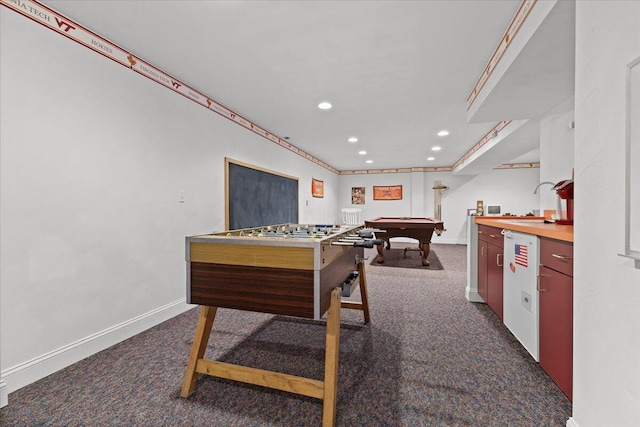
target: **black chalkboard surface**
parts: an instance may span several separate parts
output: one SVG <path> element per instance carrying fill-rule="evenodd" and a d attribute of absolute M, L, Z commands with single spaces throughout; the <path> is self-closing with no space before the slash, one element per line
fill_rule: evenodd
<path fill-rule="evenodd" d="M 298 178 L 289 176 L 227 158 L 225 162 L 226 182 L 226 224 L 227 230 L 239 229 L 278 224 L 298 222 Z"/>

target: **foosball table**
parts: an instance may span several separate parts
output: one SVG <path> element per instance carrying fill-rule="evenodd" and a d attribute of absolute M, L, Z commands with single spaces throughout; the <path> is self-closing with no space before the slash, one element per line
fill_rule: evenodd
<path fill-rule="evenodd" d="M 202 305 L 181 393 L 185 398 L 194 392 L 199 373 L 276 389 L 321 399 L 323 403 L 323 426 L 333 426 L 335 418 L 339 346 L 340 312 L 342 308 L 362 310 L 365 324 L 370 321 L 364 264 L 364 248 L 371 248 L 383 242 L 374 238 L 373 230 L 358 226 L 282 224 L 186 237 L 187 285 L 187 303 Z M 320 320 L 327 313 L 324 381 L 204 359 L 204 355 L 218 307 L 276 314 Z M 344 300 L 359 284 L 361 302 Z"/>

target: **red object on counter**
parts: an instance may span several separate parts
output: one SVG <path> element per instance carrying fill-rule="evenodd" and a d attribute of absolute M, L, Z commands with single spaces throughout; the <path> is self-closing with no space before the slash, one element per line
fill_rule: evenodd
<path fill-rule="evenodd" d="M 561 199 L 566 200 L 566 217 L 556 220 L 556 223 L 560 225 L 573 225 L 573 216 L 574 194 L 574 182 L 571 178 L 571 180 L 564 180 L 559 182 L 552 188 L 556 190 L 557 195 Z"/>

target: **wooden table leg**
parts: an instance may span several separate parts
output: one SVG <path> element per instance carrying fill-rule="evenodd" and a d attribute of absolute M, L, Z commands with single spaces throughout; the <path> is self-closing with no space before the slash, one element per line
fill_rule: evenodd
<path fill-rule="evenodd" d="M 428 243 L 423 243 L 421 248 L 422 252 L 422 265 L 425 266 L 429 266 L 430 264 L 427 258 L 430 252 L 430 244 Z"/>
<path fill-rule="evenodd" d="M 331 302 L 327 316 L 327 328 L 325 358 L 324 392 L 323 401 L 323 427 L 333 427 L 335 422 L 337 393 L 338 359 L 339 355 L 340 333 L 341 289 L 337 288 L 332 291 L 331 298 Z"/>
<path fill-rule="evenodd" d="M 383 263 L 384 261 L 384 255 L 383 250 L 384 242 L 381 244 L 376 246 L 377 251 L 378 255 L 377 259 L 377 263 Z"/>
<path fill-rule="evenodd" d="M 196 368 L 198 360 L 203 358 L 210 335 L 217 308 L 215 307 L 201 306 L 200 314 L 189 359 L 181 392 L 181 397 L 187 397 L 194 391 L 198 375 Z"/>
<path fill-rule="evenodd" d="M 365 265 L 364 261 L 362 259 L 358 264 L 359 278 L 360 282 L 359 284 L 361 296 L 363 315 L 364 313 L 364 322 L 365 324 L 369 323 L 370 319 L 368 300 L 367 286 L 366 282 Z"/>
<path fill-rule="evenodd" d="M 249 383 L 322 399 L 323 403 L 323 427 L 333 427 L 335 423 L 338 383 L 338 369 L 340 338 L 340 329 L 341 309 L 345 303 L 341 302 L 342 288 L 337 288 L 332 291 L 330 306 L 327 313 L 324 381 L 305 378 L 253 368 L 212 361 L 203 359 L 217 310 L 216 307 L 202 306 L 198 322 L 181 392 L 181 397 L 188 397 L 195 389 L 198 373 Z M 364 312 L 365 322 L 369 322 L 369 316 L 364 260 L 358 263 L 362 301 L 360 309 Z"/>

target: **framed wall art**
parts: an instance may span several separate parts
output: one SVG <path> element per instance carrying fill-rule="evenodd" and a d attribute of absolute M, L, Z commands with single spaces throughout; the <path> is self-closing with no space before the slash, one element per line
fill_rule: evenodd
<path fill-rule="evenodd" d="M 351 198 L 351 203 L 357 205 L 364 205 L 365 203 L 365 187 L 352 187 Z"/>
<path fill-rule="evenodd" d="M 402 200 L 402 185 L 396 185 L 392 186 L 373 186 L 373 196 L 374 200 Z"/>
<path fill-rule="evenodd" d="M 322 198 L 324 197 L 324 183 L 323 181 L 312 178 L 312 195 L 313 197 Z"/>

